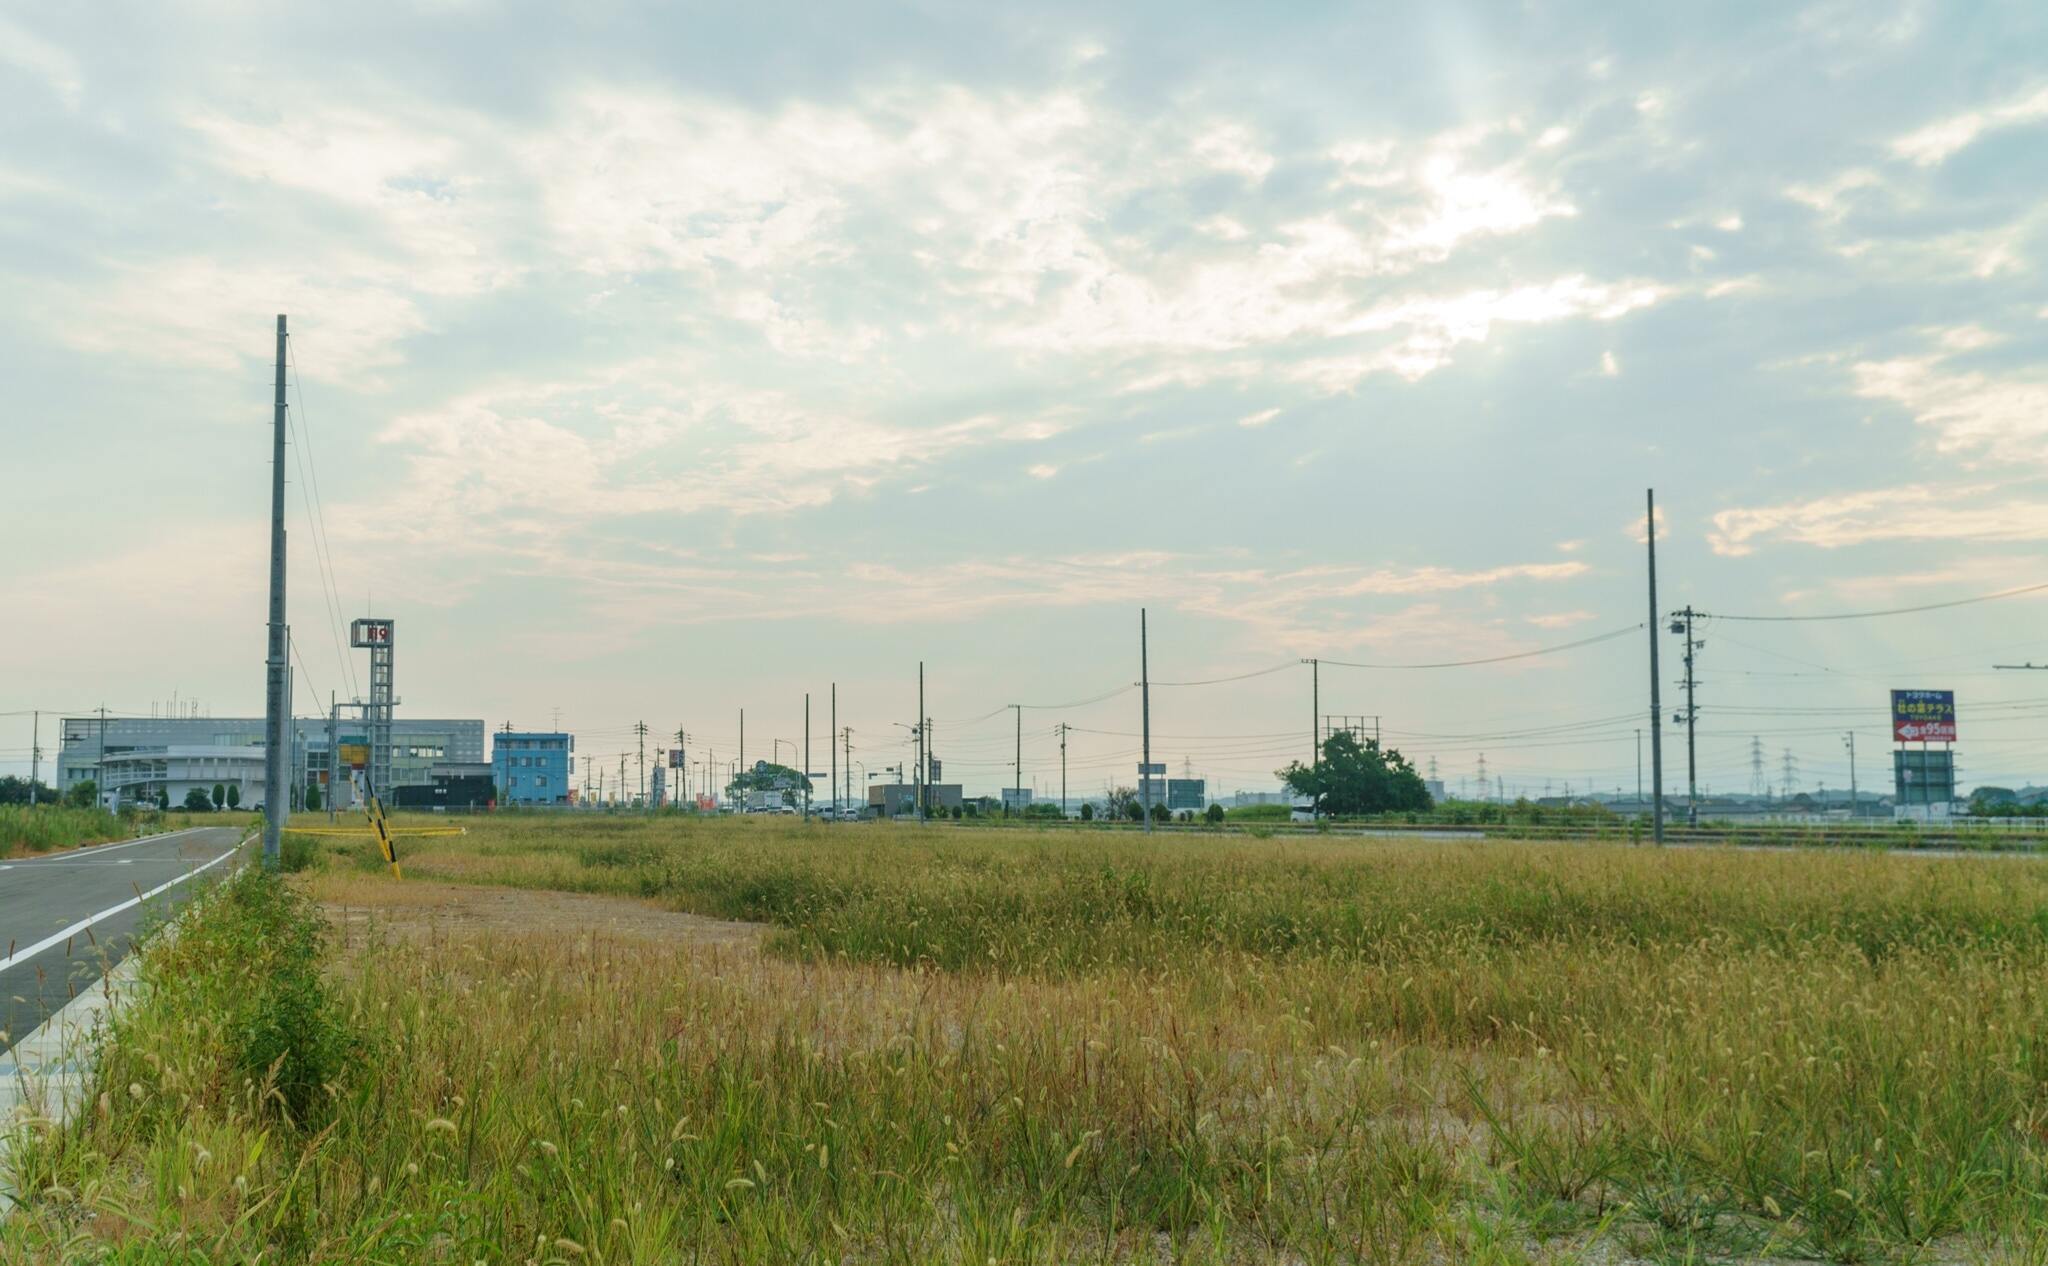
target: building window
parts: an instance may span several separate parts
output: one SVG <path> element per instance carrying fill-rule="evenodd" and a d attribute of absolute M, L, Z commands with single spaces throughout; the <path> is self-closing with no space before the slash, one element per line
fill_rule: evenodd
<path fill-rule="evenodd" d="M 537 787 L 546 787 L 548 783 L 547 775 L 541 774 L 534 777 L 534 785 Z"/>

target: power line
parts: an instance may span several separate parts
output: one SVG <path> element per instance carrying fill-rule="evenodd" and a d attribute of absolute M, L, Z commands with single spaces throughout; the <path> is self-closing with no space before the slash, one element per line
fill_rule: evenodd
<path fill-rule="evenodd" d="M 1734 621 L 1757 622 L 1804 622 L 1863 619 L 1933 611 L 1992 601 L 2048 590 L 2048 582 L 2030 585 L 1962 599 L 1883 610 L 1802 615 L 1738 615 L 1695 613 L 1706 618 Z"/>
<path fill-rule="evenodd" d="M 1646 625 L 1638 623 L 1627 627 L 1573 642 L 1506 655 L 1453 661 L 1404 664 L 1375 664 L 1344 661 L 1324 658 L 1318 662 L 1327 665 L 1359 669 L 1384 670 L 1406 670 L 1439 669 L 1482 665 L 1513 661 L 1562 652 L 1602 643 L 1632 634 L 1643 629 Z"/>

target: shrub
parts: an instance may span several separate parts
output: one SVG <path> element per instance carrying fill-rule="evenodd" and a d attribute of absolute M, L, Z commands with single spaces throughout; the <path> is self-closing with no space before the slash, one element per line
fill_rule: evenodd
<path fill-rule="evenodd" d="M 280 838 L 280 867 L 284 872 L 293 873 L 305 870 L 313 864 L 316 852 L 316 843 L 311 836 L 286 831 Z"/>
<path fill-rule="evenodd" d="M 197 1022 L 206 1026 L 205 1057 L 180 1074 L 194 1080 L 180 1094 L 231 1101 L 253 1083 L 261 1110 L 279 1113 L 296 1128 L 317 1129 L 332 1104 L 326 1088 L 341 1077 L 360 1046 L 319 972 L 324 926 L 310 900 L 261 868 L 249 867 L 225 882 L 180 926 L 177 938 L 151 949 L 143 965 L 148 1002 L 114 1024 L 107 1075 L 113 1082 L 154 1082 L 159 1075 L 137 1043 L 123 1043 L 123 1036 L 168 1023 L 180 1027 Z M 167 1111 L 180 1111 L 174 1099 L 164 1096 Z"/>
<path fill-rule="evenodd" d="M 1095 811 L 1092 802 L 1084 802 L 1080 808 L 1080 817 L 1082 821 L 1092 821 L 1095 816 Z"/>
<path fill-rule="evenodd" d="M 1225 820 L 1226 812 L 1222 805 L 1217 803 L 1211 803 L 1205 812 L 1205 819 L 1209 825 L 1214 826 L 1222 824 Z"/>
<path fill-rule="evenodd" d="M 212 812 L 214 808 L 213 802 L 208 794 L 203 788 L 193 787 L 187 793 L 183 803 L 184 810 L 197 813 Z"/>

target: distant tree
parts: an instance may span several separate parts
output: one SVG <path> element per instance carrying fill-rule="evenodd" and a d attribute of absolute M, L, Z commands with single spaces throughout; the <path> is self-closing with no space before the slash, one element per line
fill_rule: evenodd
<path fill-rule="evenodd" d="M 188 811 L 204 813 L 213 811 L 214 807 L 212 800 L 205 789 L 198 787 L 189 788 L 182 806 Z"/>
<path fill-rule="evenodd" d="M 1361 739 L 1347 731 L 1340 731 L 1324 741 L 1321 760 L 1311 767 L 1295 762 L 1276 772 L 1289 791 L 1312 797 L 1322 812 L 1346 816 L 1429 809 L 1433 804 L 1421 778 L 1397 749 L 1382 749 L 1377 739 Z"/>
<path fill-rule="evenodd" d="M 28 779 L 11 775 L 0 778 L 0 804 L 28 804 L 31 797 L 30 792 L 33 784 L 35 802 L 40 803 L 56 803 L 60 798 L 49 786 L 38 780 L 33 783 Z"/>
<path fill-rule="evenodd" d="M 1225 821 L 1226 811 L 1220 803 L 1211 803 L 1205 812 L 1205 817 L 1208 824 L 1212 826 L 1219 825 Z"/>
<path fill-rule="evenodd" d="M 167 787 L 158 790 L 158 796 L 157 803 L 160 810 L 168 811 L 171 806 Z"/>
<path fill-rule="evenodd" d="M 308 784 L 305 796 L 305 806 L 308 811 L 315 811 L 323 807 L 321 790 L 317 784 Z"/>
<path fill-rule="evenodd" d="M 65 794 L 65 802 L 72 807 L 81 808 L 91 808 L 98 803 L 99 790 L 95 780 L 85 780 L 72 785 Z"/>
<path fill-rule="evenodd" d="M 963 807 L 959 805 L 951 806 L 950 814 L 951 818 L 956 821 L 961 820 L 963 816 Z"/>
<path fill-rule="evenodd" d="M 1142 813 L 1135 789 L 1127 786 L 1121 786 L 1111 789 L 1107 797 L 1106 811 L 1109 817 L 1133 820 L 1141 820 Z"/>
<path fill-rule="evenodd" d="M 1164 803 L 1154 803 L 1151 807 L 1151 815 L 1154 822 L 1169 822 L 1172 818 L 1172 813 Z"/>
<path fill-rule="evenodd" d="M 239 808 L 241 801 L 240 783 L 227 785 L 226 794 L 226 806 L 230 809 Z"/>
<path fill-rule="evenodd" d="M 226 804 L 226 788 L 224 784 L 216 783 L 212 789 L 211 800 L 216 810 L 221 809 Z"/>
<path fill-rule="evenodd" d="M 1093 803 L 1084 801 L 1080 808 L 1079 816 L 1082 821 L 1092 821 L 1095 816 L 1095 812 Z"/>

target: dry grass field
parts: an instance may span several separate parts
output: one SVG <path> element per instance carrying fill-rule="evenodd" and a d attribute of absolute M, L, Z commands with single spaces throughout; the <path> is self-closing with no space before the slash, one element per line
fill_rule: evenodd
<path fill-rule="evenodd" d="M 408 850 L 403 883 L 384 876 L 366 845 L 324 838 L 287 885 L 238 879 L 147 958 L 150 994 L 113 1029 L 80 1121 L 18 1127 L 11 1165 L 24 1203 L 0 1228 L 0 1250 L 20 1260 L 743 1262 L 2048 1261 L 2048 870 L 2035 860 L 1324 839 L 1271 840 L 506 814 Z"/>

